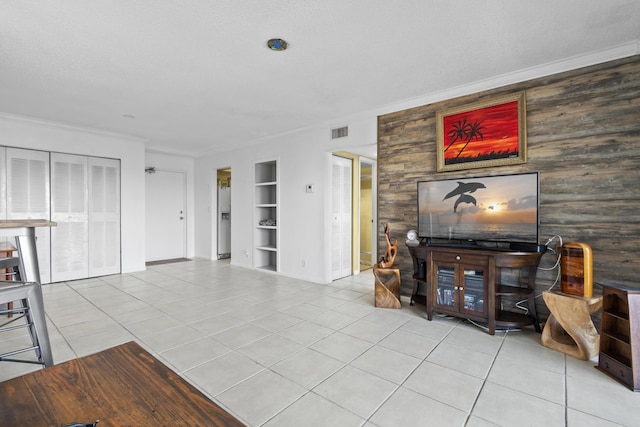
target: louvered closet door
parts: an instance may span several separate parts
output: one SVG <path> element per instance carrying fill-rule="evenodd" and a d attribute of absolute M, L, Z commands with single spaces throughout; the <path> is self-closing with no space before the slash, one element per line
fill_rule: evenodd
<path fill-rule="evenodd" d="M 332 167 L 332 280 L 334 280 L 351 275 L 352 271 L 351 263 L 352 248 L 352 160 L 336 156 L 334 156 Z"/>
<path fill-rule="evenodd" d="M 43 219 L 50 220 L 49 175 L 49 153 L 40 151 L 7 148 L 7 219 Z M 40 274 L 42 284 L 51 282 L 50 267 L 50 227 L 38 227 L 35 232 Z"/>
<path fill-rule="evenodd" d="M 115 159 L 89 158 L 89 276 L 92 277 L 110 274 L 117 274 L 121 272 L 120 227 L 120 161 Z"/>
<path fill-rule="evenodd" d="M 87 157 L 56 153 L 51 153 L 51 216 L 58 226 L 51 228 L 51 282 L 56 282 L 79 279 L 88 277 L 88 213 L 87 190 Z"/>

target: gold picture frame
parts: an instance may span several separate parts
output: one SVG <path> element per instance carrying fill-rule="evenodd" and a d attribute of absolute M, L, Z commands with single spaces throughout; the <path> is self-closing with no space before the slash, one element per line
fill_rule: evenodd
<path fill-rule="evenodd" d="M 489 99 L 436 112 L 437 154 L 437 171 L 439 172 L 507 165 L 522 164 L 527 162 L 525 91 L 512 94 L 493 97 Z"/>

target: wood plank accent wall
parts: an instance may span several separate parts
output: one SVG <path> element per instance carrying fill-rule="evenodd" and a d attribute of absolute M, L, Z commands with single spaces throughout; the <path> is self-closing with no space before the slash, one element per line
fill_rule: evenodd
<path fill-rule="evenodd" d="M 637 266 L 640 256 L 640 55 L 511 85 L 493 90 L 383 115 L 378 117 L 378 191 L 379 257 L 386 248 L 382 226 L 389 222 L 392 240 L 397 238 L 400 248 L 395 262 L 401 266 L 403 294 L 410 294 L 412 268 L 411 257 L 404 243 L 408 229 L 417 229 L 416 181 L 540 171 L 540 244 L 559 234 L 565 242 L 573 241 L 587 243 L 592 247 L 594 262 L 594 280 L 616 282 L 640 287 L 640 270 Z M 527 164 L 436 173 L 436 111 L 522 90 L 526 92 L 528 159 Z M 536 283 L 537 294 L 550 287 L 556 279 L 558 269 L 549 270 L 555 263 L 555 255 L 548 253 L 543 256 Z M 545 316 L 548 312 L 541 297 L 537 299 L 537 310 Z M 598 295 L 602 289 L 594 285 L 594 294 Z"/>

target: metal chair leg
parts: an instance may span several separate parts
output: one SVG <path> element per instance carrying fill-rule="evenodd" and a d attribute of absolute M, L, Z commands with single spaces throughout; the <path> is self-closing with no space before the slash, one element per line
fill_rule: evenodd
<path fill-rule="evenodd" d="M 0 361 L 30 362 L 22 360 L 8 358 L 12 355 L 31 350 L 35 350 L 38 362 L 46 367 L 53 365 L 53 360 L 46 322 L 43 298 L 41 286 L 39 283 L 21 283 L 11 282 L 11 286 L 0 288 L 0 295 L 2 302 L 14 301 L 22 301 L 24 312 L 24 316 L 27 323 L 25 326 L 28 328 L 33 347 L 11 352 L 0 355 Z M 13 319 L 12 322 L 19 319 Z"/>

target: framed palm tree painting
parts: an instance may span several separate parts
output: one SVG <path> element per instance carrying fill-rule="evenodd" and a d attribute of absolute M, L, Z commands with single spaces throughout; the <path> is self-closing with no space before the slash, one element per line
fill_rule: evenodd
<path fill-rule="evenodd" d="M 437 172 L 526 163 L 526 123 L 525 92 L 495 97 L 468 105 L 466 105 L 436 112 L 437 152 Z"/>

